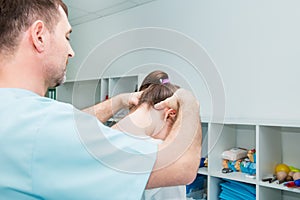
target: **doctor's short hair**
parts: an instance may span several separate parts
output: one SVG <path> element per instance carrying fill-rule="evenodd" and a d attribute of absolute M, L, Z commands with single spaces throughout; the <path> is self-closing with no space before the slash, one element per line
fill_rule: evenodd
<path fill-rule="evenodd" d="M 58 22 L 60 15 L 58 11 L 59 5 L 63 8 L 67 16 L 68 14 L 68 9 L 62 0 L 0 0 L 0 54 L 6 55 L 10 55 L 14 53 L 18 47 L 20 40 L 21 34 L 27 30 L 36 20 L 40 20 L 44 21 L 46 27 L 51 31 L 53 30 L 55 26 Z"/>

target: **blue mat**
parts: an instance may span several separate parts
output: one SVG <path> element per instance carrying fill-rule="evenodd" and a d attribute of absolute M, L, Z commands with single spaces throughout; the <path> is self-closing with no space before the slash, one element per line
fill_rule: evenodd
<path fill-rule="evenodd" d="M 225 182 L 221 183 L 220 182 L 221 190 L 222 190 L 219 196 L 220 199 L 223 200 L 255 200 L 256 198 L 256 189 L 254 185 L 238 182 L 237 181 L 225 180 Z"/>

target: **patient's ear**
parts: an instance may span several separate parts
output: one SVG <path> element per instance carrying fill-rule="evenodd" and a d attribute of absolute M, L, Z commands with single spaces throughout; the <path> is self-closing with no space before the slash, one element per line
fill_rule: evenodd
<path fill-rule="evenodd" d="M 176 120 L 177 112 L 176 110 L 172 109 L 168 109 L 165 114 L 165 118 L 166 122 L 168 120 L 170 120 L 170 122 L 174 122 Z"/>

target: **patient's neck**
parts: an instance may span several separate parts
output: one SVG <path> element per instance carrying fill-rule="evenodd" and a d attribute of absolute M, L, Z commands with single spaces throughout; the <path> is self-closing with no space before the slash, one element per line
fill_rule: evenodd
<path fill-rule="evenodd" d="M 142 104 L 134 111 L 125 117 L 112 127 L 112 128 L 128 133 L 138 136 L 151 136 L 153 133 L 155 129 L 157 124 L 156 122 L 161 116 L 160 111 L 158 111 L 154 109 L 149 107 L 145 104 Z"/>

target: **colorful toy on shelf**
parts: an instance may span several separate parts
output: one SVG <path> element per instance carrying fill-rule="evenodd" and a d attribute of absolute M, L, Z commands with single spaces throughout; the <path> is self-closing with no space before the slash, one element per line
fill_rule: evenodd
<path fill-rule="evenodd" d="M 295 172 L 292 177 L 293 177 L 293 179 L 294 181 L 300 179 L 300 172 Z"/>
<path fill-rule="evenodd" d="M 255 149 L 254 149 L 247 151 L 242 149 L 242 154 L 241 151 L 237 150 L 232 151 L 232 148 L 231 150 L 223 152 L 222 157 L 225 158 L 227 157 L 231 159 L 223 159 L 222 165 L 223 167 L 222 173 L 235 172 L 240 172 L 245 173 L 252 176 L 256 174 L 256 165 L 255 160 L 256 162 L 255 153 Z M 242 158 L 244 159 L 230 160 L 234 158 Z M 238 152 L 239 155 L 235 154 L 232 153 L 234 152 Z M 245 156 L 246 154 L 246 158 Z"/>
<path fill-rule="evenodd" d="M 275 167 L 275 173 L 279 172 L 280 171 L 285 171 L 287 173 L 291 172 L 290 171 L 290 170 L 289 166 L 283 163 L 279 163 L 281 164 L 277 164 Z"/>
<path fill-rule="evenodd" d="M 290 171 L 293 172 L 300 172 L 300 169 L 296 168 L 292 166 L 289 166 Z"/>
<path fill-rule="evenodd" d="M 230 173 L 236 171 L 235 169 L 232 165 L 232 161 L 231 161 L 224 159 L 223 158 L 222 165 L 223 169 L 222 167 L 222 173 Z"/>
<path fill-rule="evenodd" d="M 208 167 L 208 157 L 206 157 L 204 161 L 204 167 Z"/>
<path fill-rule="evenodd" d="M 296 172 L 294 172 L 295 170 L 294 171 L 290 171 L 289 174 L 289 176 L 293 177 L 290 179 L 292 180 L 284 184 L 285 186 L 290 187 L 300 187 L 300 173 L 297 169 Z M 296 169 L 295 167 L 294 169 Z"/>
<path fill-rule="evenodd" d="M 275 165 L 275 172 L 273 177 L 271 177 L 263 178 L 262 181 L 267 181 L 270 183 L 271 183 L 277 180 L 279 184 L 284 183 L 285 186 L 290 187 L 300 187 L 300 170 L 292 166 L 289 166 L 283 163 L 282 163 Z"/>
<path fill-rule="evenodd" d="M 223 152 L 222 154 L 222 158 L 228 160 L 233 161 L 241 159 L 247 157 L 247 152 L 249 152 L 245 149 L 236 147 L 234 148 L 232 148 Z"/>
<path fill-rule="evenodd" d="M 256 163 L 251 162 L 245 159 L 245 160 L 228 161 L 227 163 L 228 167 L 229 168 L 233 170 L 235 172 L 240 172 L 245 173 L 251 175 L 255 175 L 256 173 Z"/>
<path fill-rule="evenodd" d="M 285 186 L 290 187 L 300 187 L 300 179 L 297 180 L 288 182 L 284 184 Z"/>
<path fill-rule="evenodd" d="M 285 180 L 288 181 L 293 181 L 294 179 L 293 180 L 293 175 L 295 172 L 290 171 L 287 176 Z"/>
<path fill-rule="evenodd" d="M 279 182 L 279 184 L 280 184 L 286 181 L 287 178 L 290 171 L 290 170 L 289 166 L 283 163 L 279 163 L 281 164 L 277 164 L 275 167 L 275 173 L 276 177 Z"/>
<path fill-rule="evenodd" d="M 247 152 L 247 157 L 249 158 L 250 162 L 255 163 L 256 163 L 256 150 L 254 149 L 250 150 Z"/>
<path fill-rule="evenodd" d="M 222 162 L 222 167 L 225 168 L 229 168 L 228 164 L 229 160 L 223 159 Z"/>
<path fill-rule="evenodd" d="M 256 163 L 252 162 L 250 162 L 245 160 L 241 162 L 240 165 L 240 171 L 247 174 L 251 175 L 255 175 L 256 173 Z"/>
<path fill-rule="evenodd" d="M 276 173 L 276 177 L 279 182 L 279 184 L 280 184 L 286 181 L 287 175 L 288 174 L 284 171 L 280 171 Z"/>
<path fill-rule="evenodd" d="M 271 183 L 277 180 L 277 179 L 276 175 L 272 175 L 274 176 L 272 177 L 263 178 L 262 181 L 264 182 L 269 181 L 267 182 Z"/>
<path fill-rule="evenodd" d="M 255 155 L 255 149 L 253 149 L 246 152 L 248 157 L 241 159 L 235 160 L 223 159 L 222 165 L 223 167 L 222 173 L 234 172 L 240 172 L 245 173 L 251 175 L 255 175 L 256 173 L 256 165 L 255 160 L 256 162 Z M 225 152 L 225 156 L 226 158 L 226 154 Z M 236 156 L 234 157 L 238 157 L 240 156 Z M 230 157 L 232 157 L 231 155 Z M 223 154 L 224 156 L 224 153 Z M 255 162 L 252 162 L 253 161 Z"/>
<path fill-rule="evenodd" d="M 290 171 L 290 170 L 289 166 L 283 163 L 279 163 L 281 164 L 277 164 L 275 168 L 275 173 L 276 177 L 279 182 L 280 185 L 282 183 L 285 182 L 288 177 L 288 175 Z"/>
<path fill-rule="evenodd" d="M 227 164 L 228 167 L 226 167 L 232 170 L 230 171 L 236 172 L 240 171 L 239 163 L 242 162 L 240 160 L 232 161 L 227 160 L 223 160 L 224 163 L 228 163 Z"/>
<path fill-rule="evenodd" d="M 200 161 L 200 165 L 199 168 L 204 167 L 208 167 L 208 158 L 206 157 L 202 157 Z"/>

